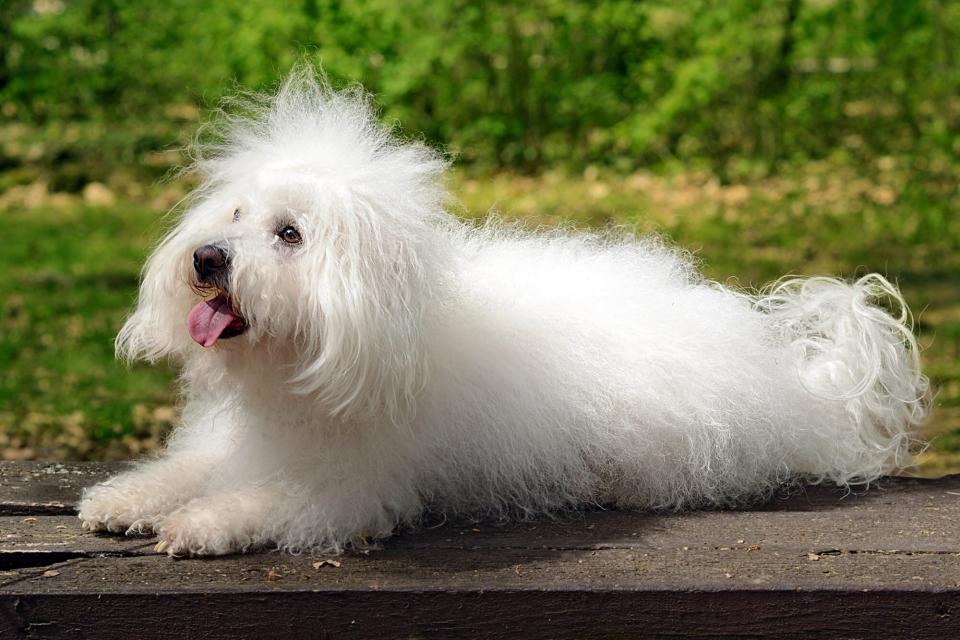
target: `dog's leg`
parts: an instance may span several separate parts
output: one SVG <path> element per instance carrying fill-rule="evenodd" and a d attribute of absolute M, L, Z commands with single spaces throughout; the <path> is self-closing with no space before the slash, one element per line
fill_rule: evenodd
<path fill-rule="evenodd" d="M 149 534 L 164 517 L 184 504 L 201 492 L 211 473 L 214 466 L 210 456 L 181 452 L 139 465 L 134 469 L 120 474 L 104 482 L 84 490 L 78 510 L 84 528 L 99 531 L 134 534 Z"/>
<path fill-rule="evenodd" d="M 311 550 L 337 553 L 349 546 L 363 546 L 370 540 L 388 537 L 400 521 L 412 519 L 420 509 L 420 501 L 414 494 L 397 491 L 397 486 L 339 486 L 335 496 L 330 490 L 317 493 L 277 482 L 250 488 L 244 491 L 223 491 L 196 498 L 162 520 L 157 528 L 160 539 L 156 550 L 173 556 L 221 555 L 265 547 L 276 547 L 292 551 Z"/>

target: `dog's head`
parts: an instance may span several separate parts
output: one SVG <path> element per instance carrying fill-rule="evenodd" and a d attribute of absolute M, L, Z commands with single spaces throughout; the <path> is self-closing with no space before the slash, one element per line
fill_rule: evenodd
<path fill-rule="evenodd" d="M 401 143 L 377 119 L 362 91 L 335 92 L 308 70 L 294 73 L 275 96 L 240 102 L 247 115 L 222 117 L 218 142 L 200 147 L 196 168 L 206 177 L 189 208 L 147 261 L 137 306 L 117 337 L 118 352 L 129 358 L 209 359 L 223 367 L 263 367 L 263 354 L 279 355 L 283 371 L 263 371 L 264 375 L 285 375 L 292 392 L 311 395 L 333 415 L 347 415 L 360 410 L 384 412 L 392 419 L 401 421 L 422 381 L 421 333 L 423 317 L 444 277 L 443 243 L 437 241 L 438 225 L 448 224 L 439 179 L 446 161 L 420 143 Z"/>

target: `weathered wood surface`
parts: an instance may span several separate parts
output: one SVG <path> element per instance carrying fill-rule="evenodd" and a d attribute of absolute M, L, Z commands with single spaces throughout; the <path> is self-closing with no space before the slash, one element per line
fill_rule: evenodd
<path fill-rule="evenodd" d="M 453 523 L 387 540 L 383 550 L 337 558 L 339 566 L 318 563 L 324 558 L 271 553 L 198 560 L 175 560 L 153 554 L 151 537 L 130 538 L 84 533 L 72 513 L 81 488 L 100 480 L 119 467 L 93 464 L 0 463 L 0 638 L 191 638 L 402 637 L 575 638 L 680 637 L 861 638 L 960 638 L 960 475 L 936 480 L 889 478 L 870 491 L 850 493 L 814 486 L 751 510 L 658 514 L 600 511 L 555 520 L 504 525 Z"/>

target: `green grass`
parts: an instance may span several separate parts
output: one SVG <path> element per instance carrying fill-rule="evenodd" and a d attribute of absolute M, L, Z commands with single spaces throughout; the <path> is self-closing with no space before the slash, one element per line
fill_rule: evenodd
<path fill-rule="evenodd" d="M 58 458 L 118 457 L 138 448 L 133 442 L 156 440 L 172 419 L 171 373 L 163 368 L 134 367 L 129 370 L 113 359 L 113 338 L 135 296 L 140 265 L 149 244 L 159 232 L 156 211 L 127 204 L 111 208 L 95 208 L 74 204 L 70 206 L 7 210 L 0 220 L 3 248 L 0 252 L 0 267 L 5 275 L 0 282 L 0 442 L 7 458 L 42 456 Z"/>
<path fill-rule="evenodd" d="M 579 176 L 548 174 L 535 178 L 504 174 L 481 178 L 456 175 L 450 182 L 462 216 L 483 217 L 493 207 L 505 218 L 520 219 L 530 226 L 564 224 L 582 227 L 627 225 L 639 232 L 664 233 L 697 255 L 709 277 L 748 288 L 786 274 L 837 274 L 849 277 L 876 270 L 897 281 L 915 312 L 925 368 L 938 390 L 928 433 L 933 445 L 922 459 L 921 473 L 960 472 L 960 277 L 960 197 L 934 177 L 918 176 L 887 162 L 884 170 L 870 170 L 864 175 L 843 166 L 807 165 L 803 172 L 736 185 L 721 185 L 708 175 L 691 172 L 665 175 L 606 176 L 590 170 Z M 135 296 L 138 271 L 148 249 L 163 231 L 162 209 L 177 198 L 177 190 L 153 188 L 135 201 L 97 207 L 85 205 L 79 197 L 9 194 L 0 210 L 0 270 L 0 455 L 9 458 L 118 458 L 155 448 L 176 419 L 173 373 L 164 367 L 124 366 L 113 360 L 112 340 Z"/>

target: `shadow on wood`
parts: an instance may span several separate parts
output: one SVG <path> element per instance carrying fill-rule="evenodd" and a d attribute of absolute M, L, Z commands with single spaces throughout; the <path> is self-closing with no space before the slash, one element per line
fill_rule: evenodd
<path fill-rule="evenodd" d="M 879 638 L 960 638 L 960 475 L 934 480 L 889 478 L 868 491 L 849 493 L 826 487 L 810 487 L 753 509 L 662 514 L 595 511 L 552 520 L 507 524 L 455 522 L 386 540 L 383 550 L 340 557 L 332 564 L 317 556 L 267 553 L 198 560 L 173 560 L 153 553 L 153 538 L 96 535 L 81 530 L 73 512 L 80 490 L 121 468 L 103 464 L 0 463 L 0 638 L 118 637 L 215 638 L 375 637 L 592 638 L 662 637 Z"/>

